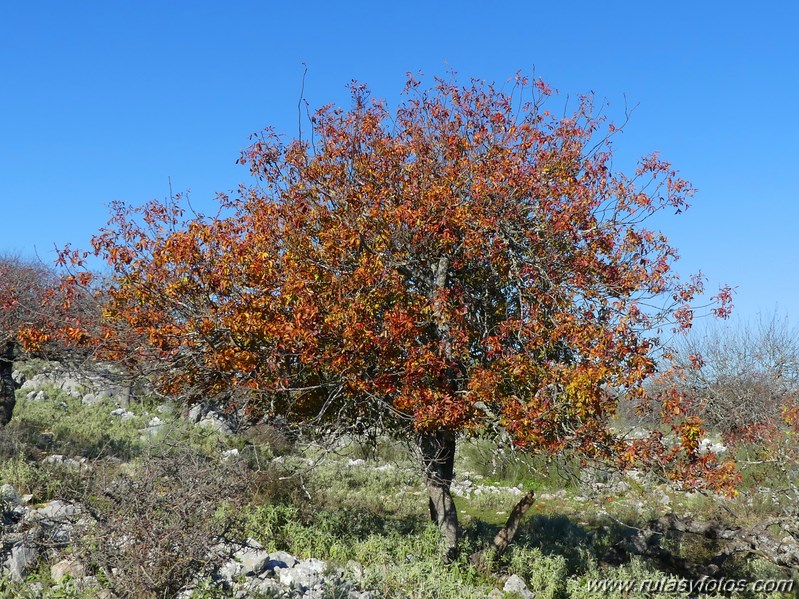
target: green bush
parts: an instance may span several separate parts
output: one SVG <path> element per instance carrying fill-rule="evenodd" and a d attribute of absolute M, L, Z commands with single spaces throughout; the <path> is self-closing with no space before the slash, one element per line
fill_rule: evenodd
<path fill-rule="evenodd" d="M 508 552 L 508 572 L 522 577 L 527 583 L 529 589 L 535 593 L 538 599 L 561 599 L 565 596 L 568 571 L 565 557 L 558 555 L 552 556 L 543 554 L 540 549 L 521 546 L 512 546 Z"/>

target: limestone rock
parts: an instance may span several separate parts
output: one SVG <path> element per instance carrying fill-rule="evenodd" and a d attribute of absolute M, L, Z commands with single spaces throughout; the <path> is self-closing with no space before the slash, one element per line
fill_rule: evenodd
<path fill-rule="evenodd" d="M 123 408 L 117 408 L 110 412 L 110 415 L 113 416 L 119 417 L 122 422 L 135 418 L 135 414 Z"/>
<path fill-rule="evenodd" d="M 524 599 L 534 599 L 535 595 L 528 589 L 526 584 L 522 578 L 515 574 L 509 577 L 504 585 L 503 590 L 508 593 L 513 593 Z"/>
<path fill-rule="evenodd" d="M 213 411 L 209 411 L 198 423 L 199 426 L 211 429 L 220 434 L 225 436 L 232 435 L 232 430 L 227 422 L 217 413 Z"/>
<path fill-rule="evenodd" d="M 74 504 L 66 503 L 60 500 L 54 500 L 49 502 L 40 508 L 32 511 L 31 514 L 38 519 L 58 520 L 65 520 L 74 516 L 80 515 L 82 512 L 80 506 Z"/>
<path fill-rule="evenodd" d="M 52 580 L 57 583 L 61 581 L 65 576 L 69 575 L 73 580 L 85 577 L 85 568 L 83 564 L 76 560 L 67 558 L 62 560 L 51 566 L 50 571 Z"/>
<path fill-rule="evenodd" d="M 284 568 L 292 568 L 299 562 L 296 558 L 290 554 L 284 551 L 278 551 L 269 554 L 269 561 L 267 564 L 267 569 Z"/>
<path fill-rule="evenodd" d="M 5 564 L 10 574 L 12 581 L 17 582 L 23 582 L 37 560 L 38 553 L 35 547 L 24 544 L 20 544 L 13 547 L 10 555 Z"/>
<path fill-rule="evenodd" d="M 13 506 L 21 504 L 20 499 L 15 488 L 11 484 L 7 484 L 7 483 L 0 486 L 0 501 L 4 501 L 7 502 Z"/>
<path fill-rule="evenodd" d="M 286 569 L 280 568 L 275 569 L 281 584 L 294 588 L 298 588 L 304 591 L 308 589 L 312 589 L 320 585 L 323 580 L 323 575 L 327 565 L 321 560 L 314 558 L 308 558 L 297 563 L 294 567 Z"/>

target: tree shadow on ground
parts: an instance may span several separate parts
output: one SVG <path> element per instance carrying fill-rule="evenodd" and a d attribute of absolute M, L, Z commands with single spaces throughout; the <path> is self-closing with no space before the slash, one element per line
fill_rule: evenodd
<path fill-rule="evenodd" d="M 539 514 L 526 518 L 520 526 L 511 546 L 520 549 L 538 549 L 543 555 L 564 557 L 569 572 L 573 574 L 586 569 L 590 556 L 600 562 L 611 547 L 634 535 L 638 529 L 632 524 L 621 522 L 594 522 L 564 514 Z M 483 547 L 489 545 L 501 526 L 477 519 L 464 528 L 464 538 L 469 545 Z"/>

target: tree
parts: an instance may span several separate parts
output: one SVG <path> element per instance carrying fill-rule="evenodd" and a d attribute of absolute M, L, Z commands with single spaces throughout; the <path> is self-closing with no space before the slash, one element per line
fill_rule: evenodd
<path fill-rule="evenodd" d="M 693 404 L 693 411 L 701 416 L 706 426 L 720 435 L 727 448 L 752 464 L 769 463 L 768 474 L 780 473 L 780 488 L 774 490 L 775 495 L 792 497 L 794 506 L 799 498 L 796 476 L 799 453 L 796 443 L 799 427 L 799 330 L 789 326 L 787 319 L 774 314 L 737 327 L 711 327 L 699 334 L 689 335 L 679 347 L 673 379 L 667 383 L 680 390 L 686 402 Z M 790 510 L 795 521 L 799 520 L 799 514 L 793 506 Z M 758 476 L 752 476 L 759 483 Z"/>
<path fill-rule="evenodd" d="M 6 255 L 0 257 L 0 425 L 6 425 L 11 420 L 15 403 L 15 384 L 12 376 L 15 359 L 19 351 L 20 333 L 27 327 L 41 322 L 46 309 L 46 298 L 52 287 L 55 278 L 52 270 L 39 263 L 24 260 L 14 256 Z"/>
<path fill-rule="evenodd" d="M 671 383 L 681 387 L 686 395 L 690 395 L 707 426 L 729 437 L 731 443 L 737 435 L 748 436 L 759 429 L 784 425 L 783 411 L 799 391 L 799 331 L 788 326 L 788 321 L 775 313 L 768 317 L 761 317 L 758 321 L 731 328 L 709 327 L 700 334 L 693 334 L 685 338 L 679 346 L 675 362 L 680 366 L 681 378 Z"/>
<path fill-rule="evenodd" d="M 594 114 L 591 98 L 583 96 L 574 114 L 559 119 L 547 110 L 548 86 L 519 77 L 509 93 L 477 81 L 464 85 L 441 79 L 428 91 L 410 77 L 401 103 L 393 114 L 362 85 L 351 85 L 352 108 L 323 107 L 311 117 L 312 135 L 285 142 L 271 130 L 258 134 L 240 158 L 259 182 L 231 197 L 223 195 L 218 216 L 185 215 L 180 202 L 152 202 L 138 209 L 116 204 L 109 226 L 93 240 L 94 253 L 108 261 L 112 274 L 105 296 L 103 341 L 114 340 L 115 331 L 134 331 L 145 341 L 135 347 L 141 359 L 162 365 L 161 387 L 188 399 L 245 390 L 252 413 L 277 413 L 298 422 L 325 424 L 356 434 L 376 429 L 418 441 L 433 520 L 439 524 L 449 555 L 457 549 L 457 513 L 449 491 L 458 437 L 503 431 L 517 448 L 535 452 L 569 452 L 629 465 L 640 459 L 673 463 L 675 476 L 691 476 L 718 465 L 699 455 L 693 441 L 700 424 L 679 409 L 679 395 L 669 395 L 663 409 L 683 443 L 667 448 L 659 434 L 628 444 L 610 425 L 619 400 L 643 395 L 643 381 L 655 371 L 663 329 L 691 327 L 694 298 L 703 290 L 701 277 L 682 283 L 671 269 L 677 254 L 663 235 L 642 226 L 658 210 L 684 210 L 693 188 L 656 154 L 644 158 L 631 176 L 612 171 L 610 138 L 617 129 Z M 529 494 L 518 507 L 497 546 L 507 543 L 533 497 Z M 717 295 L 719 316 L 729 310 L 729 289 Z M 79 266 L 86 254 L 66 250 L 62 259 Z"/>
<path fill-rule="evenodd" d="M 92 295 L 98 291 L 93 283 L 96 277 L 85 271 L 76 276 L 62 276 L 52 267 L 40 261 L 27 260 L 13 255 L 2 255 L 0 259 L 0 426 L 10 423 L 16 402 L 13 376 L 14 362 L 24 354 L 61 360 L 85 357 L 85 352 L 78 350 L 77 345 L 87 345 L 90 338 L 95 338 L 100 315 L 98 311 L 100 305 Z"/>

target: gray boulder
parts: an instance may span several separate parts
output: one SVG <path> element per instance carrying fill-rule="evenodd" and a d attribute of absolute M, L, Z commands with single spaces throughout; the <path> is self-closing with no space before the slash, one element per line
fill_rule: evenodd
<path fill-rule="evenodd" d="M 327 567 L 324 561 L 314 558 L 309 558 L 301 561 L 291 568 L 286 569 L 282 568 L 276 568 L 275 571 L 281 584 L 304 591 L 318 587 L 323 583 L 323 575 Z"/>
<path fill-rule="evenodd" d="M 268 552 L 258 548 L 247 547 L 236 552 L 234 556 L 237 561 L 241 564 L 240 574 L 247 576 L 256 576 L 262 573 L 267 569 L 267 565 L 270 560 L 270 556 Z"/>
<path fill-rule="evenodd" d="M 7 483 L 0 486 L 0 501 L 4 501 L 14 506 L 21 504 L 20 499 L 15 488 L 10 484 Z"/>
<path fill-rule="evenodd" d="M 278 551 L 269 554 L 269 560 L 266 565 L 266 569 L 271 570 L 278 568 L 288 569 L 293 567 L 299 562 L 295 557 L 288 553 L 283 551 Z"/>
<path fill-rule="evenodd" d="M 25 374 L 19 370 L 14 370 L 12 373 L 12 378 L 18 389 L 25 382 L 26 378 Z"/>
<path fill-rule="evenodd" d="M 31 511 L 30 514 L 34 519 L 43 519 L 59 521 L 63 521 L 79 515 L 83 512 L 79 505 L 67 503 L 60 500 L 54 500 L 49 502 L 40 508 Z"/>
<path fill-rule="evenodd" d="M 26 392 L 37 391 L 46 385 L 55 385 L 55 381 L 52 375 L 48 373 L 40 373 L 24 381 L 20 387 L 20 390 Z"/>
<path fill-rule="evenodd" d="M 186 416 L 186 420 L 193 424 L 197 424 L 202 418 L 205 412 L 205 407 L 201 404 L 194 404 L 189 410 Z"/>
<path fill-rule="evenodd" d="M 243 599 L 247 599 L 254 596 L 276 597 L 287 597 L 291 596 L 287 591 L 286 587 L 282 586 L 278 581 L 269 578 L 265 579 L 261 578 L 250 578 L 234 593 L 234 597 Z"/>
<path fill-rule="evenodd" d="M 513 593 L 524 599 L 534 599 L 535 594 L 530 591 L 522 578 L 515 574 L 509 577 L 504 585 L 503 590 L 508 593 Z"/>
<path fill-rule="evenodd" d="M 26 398 L 28 401 L 39 402 L 46 401 L 47 397 L 46 393 L 42 390 L 34 390 L 26 394 Z"/>
<path fill-rule="evenodd" d="M 135 414 L 129 411 L 124 408 L 118 408 L 111 411 L 109 415 L 118 417 L 122 422 L 135 418 Z"/>
<path fill-rule="evenodd" d="M 7 569 L 13 582 L 23 582 L 30 571 L 33 567 L 38 557 L 38 552 L 35 547 L 24 544 L 18 544 L 12 548 L 11 553 L 5 564 L 6 569 Z"/>
<path fill-rule="evenodd" d="M 213 411 L 209 411 L 198 423 L 199 426 L 213 430 L 219 434 L 226 436 L 233 434 L 231 427 L 219 414 Z"/>
<path fill-rule="evenodd" d="M 59 454 L 54 454 L 44 458 L 42 461 L 43 463 L 61 467 L 73 470 L 87 470 L 88 466 L 85 461 L 81 461 Z"/>

